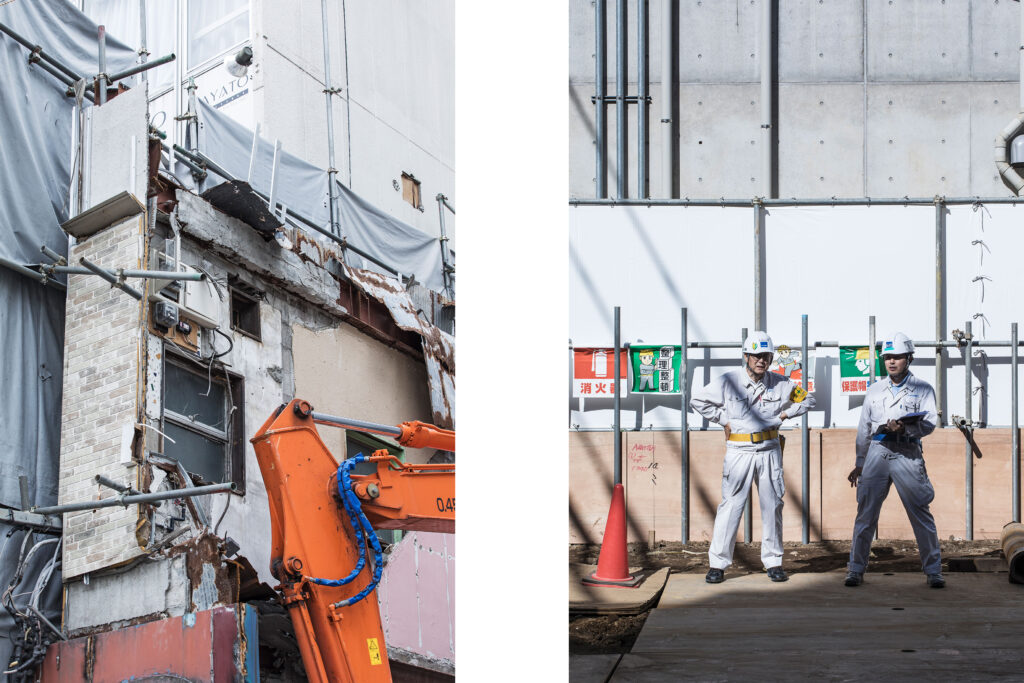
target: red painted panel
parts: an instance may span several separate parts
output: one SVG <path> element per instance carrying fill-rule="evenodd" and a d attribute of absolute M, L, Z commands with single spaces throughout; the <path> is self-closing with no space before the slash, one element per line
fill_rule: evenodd
<path fill-rule="evenodd" d="M 161 674 L 171 674 L 192 681 L 232 681 L 239 668 L 235 660 L 239 640 L 238 621 L 232 607 L 218 607 L 212 610 L 196 613 L 192 626 L 185 617 L 176 617 L 50 645 L 42 668 L 41 683 L 80 683 L 84 681 L 115 681 Z M 94 646 L 87 645 L 91 637 Z"/>

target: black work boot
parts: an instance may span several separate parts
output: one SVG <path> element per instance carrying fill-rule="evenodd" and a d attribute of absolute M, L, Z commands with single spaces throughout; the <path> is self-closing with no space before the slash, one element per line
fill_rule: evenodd
<path fill-rule="evenodd" d="M 770 579 L 774 582 L 784 582 L 788 580 L 788 576 L 781 566 L 767 568 L 767 573 Z"/>
<path fill-rule="evenodd" d="M 944 588 L 946 583 L 944 578 L 940 571 L 936 573 L 930 574 L 927 575 L 927 585 L 932 588 Z"/>
<path fill-rule="evenodd" d="M 724 581 L 724 570 L 716 568 L 710 568 L 706 576 L 706 582 L 714 584 L 721 583 Z"/>
<path fill-rule="evenodd" d="M 863 581 L 863 574 L 859 572 L 849 571 L 845 578 L 844 585 L 848 587 L 855 587 L 861 585 Z"/>

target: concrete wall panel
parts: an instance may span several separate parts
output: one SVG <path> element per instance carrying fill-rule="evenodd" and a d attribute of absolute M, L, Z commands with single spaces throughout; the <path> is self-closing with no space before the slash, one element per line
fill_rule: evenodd
<path fill-rule="evenodd" d="M 698 83 L 753 82 L 759 80 L 759 58 L 760 4 L 748 1 L 718 2 L 710 0 L 687 0 L 678 3 L 678 14 L 680 40 L 678 70 L 680 83 Z"/>
<path fill-rule="evenodd" d="M 969 3 L 970 39 L 970 51 L 971 77 L 976 80 L 1017 80 L 1019 67 L 1017 35 L 1006 28 L 1019 25 L 1020 6 L 1016 3 L 997 0 L 981 0 Z"/>
<path fill-rule="evenodd" d="M 759 94 L 759 85 L 681 85 L 679 95 L 679 176 L 680 196 L 705 197 L 735 197 L 746 198 L 761 194 L 760 176 L 761 140 Z"/>
<path fill-rule="evenodd" d="M 868 85 L 868 117 L 865 138 L 867 149 L 867 196 L 879 197 L 955 195 L 957 189 L 969 187 L 970 130 L 970 108 L 962 106 L 970 98 L 970 87 L 966 84 L 938 84 Z"/>
<path fill-rule="evenodd" d="M 596 192 L 596 146 L 595 107 L 591 100 L 594 94 L 593 83 L 570 84 L 569 93 L 569 167 L 574 170 L 569 175 L 569 197 L 594 197 Z"/>
<path fill-rule="evenodd" d="M 779 145 L 778 172 L 779 197 L 858 197 L 863 195 L 864 162 L 863 155 L 863 84 L 852 84 L 820 84 L 780 85 L 778 91 L 780 118 L 778 126 Z"/>
<path fill-rule="evenodd" d="M 800 3 L 778 3 L 778 49 L 779 77 L 780 82 L 863 81 L 863 62 L 864 16 L 862 3 L 804 2 Z"/>
<path fill-rule="evenodd" d="M 970 36 L 968 2 L 936 2 L 932 0 L 866 0 L 868 35 L 868 78 L 872 81 L 914 81 L 967 80 L 970 76 L 968 43 Z"/>
<path fill-rule="evenodd" d="M 1000 178 L 994 160 L 994 138 L 1016 117 L 1020 88 L 1019 83 L 979 83 L 970 83 L 968 101 L 970 108 L 970 148 L 969 167 L 971 172 L 968 196 L 1010 196 L 1012 193 Z"/>

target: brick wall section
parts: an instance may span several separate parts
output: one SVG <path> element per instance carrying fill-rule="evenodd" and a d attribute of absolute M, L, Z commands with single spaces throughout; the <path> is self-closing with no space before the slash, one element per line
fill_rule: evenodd
<path fill-rule="evenodd" d="M 136 469 L 121 463 L 122 431 L 125 425 L 135 425 L 140 372 L 141 314 L 140 303 L 95 275 L 70 275 L 68 281 L 64 365 L 64 383 L 60 463 L 59 504 L 111 497 L 116 493 L 95 483 L 94 476 L 100 474 L 135 485 Z M 64 515 L 63 575 L 66 579 L 128 560 L 141 552 L 135 537 L 137 505 L 69 513 Z M 72 248 L 69 260 L 77 267 L 80 256 L 109 269 L 142 267 L 141 216 L 100 231 Z M 133 280 L 129 283 L 142 291 L 143 281 Z"/>

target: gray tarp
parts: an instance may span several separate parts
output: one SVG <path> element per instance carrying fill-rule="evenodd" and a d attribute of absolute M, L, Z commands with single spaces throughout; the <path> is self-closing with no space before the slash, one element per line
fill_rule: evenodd
<path fill-rule="evenodd" d="M 337 182 L 340 230 L 350 244 L 407 276 L 413 275 L 428 288 L 438 292 L 444 292 L 441 255 L 439 240 L 398 220 L 370 204 Z M 282 150 L 279 160 L 276 200 L 317 225 L 329 229 L 328 180 L 326 171 Z M 254 133 L 200 100 L 198 110 L 200 126 L 199 151 L 237 179 L 248 179 Z M 273 163 L 273 141 L 260 140 L 251 185 L 258 191 L 269 196 Z M 350 251 L 345 256 L 350 266 L 379 271 L 377 266 Z M 207 189 L 220 181 L 215 178 L 212 182 L 208 179 L 203 187 Z M 186 179 L 180 172 L 177 177 Z"/>
<path fill-rule="evenodd" d="M 67 254 L 67 239 L 58 225 L 68 217 L 68 192 L 72 160 L 71 141 L 73 100 L 64 95 L 65 86 L 40 68 L 27 64 L 28 50 L 7 36 L 0 33 L 0 250 L 0 255 L 23 264 L 41 262 L 40 245 L 44 244 L 61 254 Z M 0 402 L 0 504 L 20 508 L 19 474 L 28 477 L 30 502 L 39 505 L 56 503 L 59 452 L 64 322 L 64 294 L 0 266 L 0 379 L 3 393 Z M 0 21 L 80 75 L 93 75 L 97 70 L 97 26 L 65 0 L 38 0 L 4 4 L 0 9 Z M 108 36 L 107 57 L 110 71 L 123 70 L 135 63 L 136 55 L 129 47 Z M 18 531 L 0 556 L 0 592 L 6 588 L 14 570 L 21 537 Z M 13 623 L 8 613 L 0 608 L 0 665 L 6 665 L 12 649 L 8 635 Z M 47 615 L 60 620 L 60 590 L 51 590 L 42 604 Z M 44 555 L 53 554 L 51 550 L 33 557 L 27 581 L 33 584 Z M 8 526 L 0 523 L 0 543 L 7 539 Z M 59 587 L 59 573 L 52 580 Z"/>

